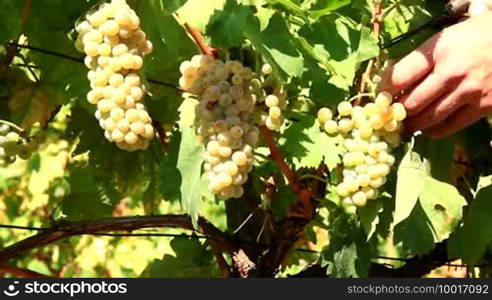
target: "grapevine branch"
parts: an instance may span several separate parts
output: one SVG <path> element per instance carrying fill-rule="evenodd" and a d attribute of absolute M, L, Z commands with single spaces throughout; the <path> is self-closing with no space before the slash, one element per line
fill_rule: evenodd
<path fill-rule="evenodd" d="M 166 132 L 160 122 L 159 123 L 156 119 L 152 118 L 153 120 L 153 125 L 157 132 L 162 146 L 162 150 L 166 153 L 168 152 L 169 148 L 169 142 Z"/>
<path fill-rule="evenodd" d="M 405 265 L 396 269 L 389 268 L 379 264 L 374 264 L 369 271 L 369 277 L 421 277 L 427 274 L 436 268 L 444 265 L 450 262 L 452 260 L 448 257 L 447 246 L 447 240 L 443 241 L 443 242 L 436 244 L 434 249 L 429 253 L 423 256 L 412 258 L 406 261 Z"/>
<path fill-rule="evenodd" d="M 399 259 L 406 262 L 402 267 L 396 268 L 385 264 L 375 263 L 371 264 L 368 271 L 368 277 L 421 277 L 429 273 L 436 268 L 447 265 L 449 266 L 466 267 L 465 265 L 453 265 L 449 264 L 452 259 L 448 257 L 447 248 L 447 240 L 442 241 L 444 242 L 437 243 L 432 251 L 425 255 L 406 259 Z M 327 277 L 327 272 L 326 267 L 322 267 L 319 265 L 313 265 L 293 277 Z M 390 259 L 395 260 L 395 257 Z"/>
<path fill-rule="evenodd" d="M 32 0 L 25 0 L 24 3 L 24 4 L 21 17 L 21 26 L 24 27 L 27 22 L 32 5 Z"/>
<path fill-rule="evenodd" d="M 81 221 L 77 222 L 61 221 L 56 223 L 50 228 L 44 228 L 37 234 L 20 241 L 0 250 L 0 262 L 4 262 L 24 254 L 29 251 L 55 242 L 73 236 L 91 234 L 96 234 L 106 231 L 125 231 L 130 232 L 134 230 L 146 228 L 160 228 L 164 227 L 175 228 L 180 228 L 188 230 L 194 230 L 192 222 L 189 216 L 185 215 L 157 215 L 155 216 L 143 216 L 112 218 L 90 221 Z M 198 223 L 198 231 L 206 236 L 224 251 L 231 252 L 235 251 L 236 247 L 230 242 L 228 237 L 204 218 L 199 218 Z"/>
<path fill-rule="evenodd" d="M 56 222 L 51 228 L 27 227 L 8 225 L 0 225 L 0 228 L 23 229 L 35 230 L 40 231 L 39 233 L 0 250 L 0 263 L 20 256 L 31 250 L 36 249 L 69 237 L 81 235 L 110 236 L 165 236 L 182 237 L 187 235 L 175 235 L 160 233 L 144 233 L 140 234 L 124 233 L 108 233 L 108 231 L 124 231 L 131 232 L 135 230 L 147 228 L 179 228 L 198 232 L 203 235 L 191 236 L 194 238 L 205 238 L 212 247 L 223 274 L 229 276 L 238 275 L 242 277 L 246 277 L 254 264 L 240 247 L 231 241 L 229 237 L 204 218 L 200 217 L 198 221 L 198 229 L 195 230 L 191 218 L 186 215 L 157 215 L 153 216 L 142 216 L 111 218 L 98 220 L 73 222 L 65 221 Z M 233 263 L 233 270 L 228 266 L 222 255 L 224 252 L 229 254 Z"/>
<path fill-rule="evenodd" d="M 378 40 L 380 35 L 382 26 L 381 22 L 382 16 L 382 0 L 375 0 L 374 5 L 371 10 L 372 16 L 372 33 L 375 39 Z M 359 97 L 355 100 L 354 105 L 360 105 L 363 96 L 366 90 L 368 83 L 371 79 L 371 74 L 373 70 L 375 62 L 374 60 L 370 60 L 367 66 L 365 71 L 362 76 L 359 89 Z"/>
<path fill-rule="evenodd" d="M 284 259 L 296 242 L 301 236 L 305 227 L 309 222 L 314 214 L 315 206 L 311 204 L 311 199 L 314 191 L 309 187 L 303 188 L 299 180 L 294 172 L 288 165 L 284 159 L 273 138 L 270 130 L 264 126 L 261 126 L 260 129 L 263 135 L 264 139 L 270 150 L 270 155 L 287 179 L 290 187 L 296 194 L 299 200 L 289 209 L 288 217 L 283 220 L 279 223 L 275 225 L 275 236 L 273 237 L 268 250 L 265 255 L 261 258 L 260 265 L 258 272 L 260 277 L 266 277 L 273 276 Z"/>
<path fill-rule="evenodd" d="M 263 135 L 264 139 L 266 143 L 269 148 L 271 157 L 279 167 L 281 171 L 286 177 L 291 188 L 296 194 L 301 190 L 301 186 L 295 174 L 288 165 L 283 158 L 282 154 L 277 147 L 270 130 L 264 126 L 261 126 L 260 129 Z"/>

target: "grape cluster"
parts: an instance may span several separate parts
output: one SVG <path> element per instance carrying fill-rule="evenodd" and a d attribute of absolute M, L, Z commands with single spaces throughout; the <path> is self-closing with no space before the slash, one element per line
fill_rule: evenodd
<path fill-rule="evenodd" d="M 266 63 L 262 66 L 261 70 L 263 77 L 253 79 L 252 84 L 253 90 L 257 97 L 257 105 L 261 107 L 258 111 L 257 121 L 259 125 L 265 125 L 269 130 L 276 131 L 280 130 L 281 126 L 285 123 L 285 119 L 283 115 L 283 110 L 287 107 L 286 92 L 282 87 L 276 87 L 269 84 L 271 80 L 270 75 L 272 74 L 273 70 L 270 64 Z"/>
<path fill-rule="evenodd" d="M 386 177 L 390 172 L 390 168 L 395 162 L 394 156 L 390 154 L 392 148 L 397 147 L 401 142 L 400 134 L 401 122 L 406 118 L 406 111 L 402 103 L 392 103 L 393 96 L 385 91 L 378 94 L 374 102 L 368 103 L 364 106 L 353 106 L 350 102 L 344 101 L 337 106 L 338 116 L 336 121 L 332 111 L 327 108 L 319 109 L 318 118 L 325 131 L 331 135 L 341 135 L 344 139 L 343 147 L 346 151 L 343 157 L 343 180 L 336 188 L 337 193 L 343 198 L 344 203 L 363 207 L 369 200 L 378 198 L 378 190 L 386 181 Z"/>
<path fill-rule="evenodd" d="M 206 55 L 196 55 L 189 61 L 184 61 L 180 67 L 181 76 L 179 83 L 183 89 L 197 96 L 199 103 L 196 107 L 196 115 L 195 124 L 198 137 L 206 147 L 204 170 L 207 172 L 209 187 L 212 192 L 225 199 L 241 197 L 244 192 L 242 186 L 247 180 L 253 165 L 253 149 L 257 145 L 259 137 L 259 129 L 253 123 L 253 113 L 256 102 L 256 97 L 251 91 L 252 70 L 237 61 L 229 61 L 225 62 Z"/>
<path fill-rule="evenodd" d="M 10 125 L 4 124 L 0 124 L 0 162 L 7 164 L 11 164 L 15 162 L 18 156 L 21 159 L 26 160 L 30 158 L 33 152 L 36 152 L 39 148 L 39 146 L 45 142 L 47 137 L 46 132 L 42 130 L 38 131 L 35 135 L 29 138 L 26 138 L 22 136 L 16 131 L 12 129 Z"/>
<path fill-rule="evenodd" d="M 86 54 L 85 65 L 89 68 L 88 77 L 90 81 L 91 90 L 87 95 L 88 102 L 97 106 L 96 116 L 101 128 L 105 130 L 105 138 L 114 143 L 121 149 L 129 151 L 145 150 L 154 136 L 154 130 L 151 119 L 142 101 L 145 94 L 145 88 L 138 73 L 143 65 L 143 57 L 151 53 L 153 46 L 144 33 L 140 28 L 140 19 L 125 0 L 112 0 L 111 3 L 104 3 L 94 13 L 86 15 L 86 21 L 81 22 L 76 29 L 79 34 L 76 46 Z"/>

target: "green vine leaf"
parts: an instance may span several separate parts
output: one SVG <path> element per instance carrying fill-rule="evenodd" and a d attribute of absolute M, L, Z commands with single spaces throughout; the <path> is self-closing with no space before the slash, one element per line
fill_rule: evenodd
<path fill-rule="evenodd" d="M 413 142 L 405 155 L 399 167 L 397 181 L 394 220 L 393 224 L 395 236 L 395 243 L 402 243 L 403 249 L 410 254 L 423 254 L 432 249 L 434 243 L 442 241 L 448 237 L 450 232 L 454 229 L 462 217 L 462 207 L 466 205 L 466 201 L 454 186 L 434 179 L 430 174 L 430 169 L 427 161 L 421 159 L 419 154 L 413 151 Z"/>
<path fill-rule="evenodd" d="M 0 0 L 0 28 L 6 29 L 8 28 L 10 30 L 0 30 L 0 45 L 3 45 L 10 40 L 18 38 L 21 30 L 21 13 L 22 9 L 23 1 Z"/>
<path fill-rule="evenodd" d="M 487 228 L 492 228 L 492 220 L 491 216 L 492 212 L 492 186 L 489 181 L 489 184 L 480 188 L 468 209 L 466 213 L 462 224 L 451 237 L 449 241 L 448 247 L 451 257 L 458 257 L 463 259 L 466 263 L 474 265 L 478 263 L 483 255 L 488 246 L 492 243 L 492 236 Z"/>
<path fill-rule="evenodd" d="M 423 189 L 425 184 L 424 178 L 426 174 L 424 162 L 423 162 L 418 154 L 413 151 L 413 144 L 412 144 L 402 160 L 398 168 L 397 177 L 396 194 L 394 220 L 394 225 L 396 225 L 408 218 L 416 204 Z"/>
<path fill-rule="evenodd" d="M 252 10 L 246 6 L 240 5 L 234 0 L 228 0 L 222 11 L 216 11 L 214 15 L 211 18 L 207 27 L 207 34 L 212 37 L 212 45 L 215 46 L 227 48 L 239 46 L 245 40 L 244 32 L 239 28 L 243 28 L 248 25 L 248 19 L 253 17 Z"/>
<path fill-rule="evenodd" d="M 343 141 L 338 137 L 331 137 L 321 130 L 318 122 L 315 117 L 303 115 L 285 131 L 281 140 L 281 149 L 286 156 L 292 159 L 297 168 L 308 167 L 317 167 L 321 163 L 325 163 L 331 171 L 340 161 L 339 155 L 342 151 L 341 142 Z"/>
<path fill-rule="evenodd" d="M 179 200 L 181 196 L 180 188 L 182 183 L 181 175 L 177 166 L 181 141 L 181 134 L 179 131 L 175 131 L 172 135 L 170 139 L 169 148 L 167 153 L 163 159 L 160 166 L 160 190 L 165 200 L 172 201 Z M 171 181 L 174 184 L 170 184 Z"/>
<path fill-rule="evenodd" d="M 199 242 L 199 240 L 195 238 L 177 237 L 170 242 L 175 255 L 165 254 L 161 260 L 154 260 L 141 275 L 141 277 L 154 278 L 158 277 L 163 278 L 183 278 L 218 277 L 219 274 L 216 265 L 214 261 L 212 252 Z"/>
<path fill-rule="evenodd" d="M 191 217 L 195 225 L 198 218 L 198 212 L 205 192 L 208 188 L 206 182 L 201 175 L 203 160 L 204 149 L 203 145 L 199 143 L 196 134 L 192 128 L 187 127 L 185 128 L 181 128 L 181 140 L 177 163 L 177 167 L 181 175 L 181 204 Z"/>

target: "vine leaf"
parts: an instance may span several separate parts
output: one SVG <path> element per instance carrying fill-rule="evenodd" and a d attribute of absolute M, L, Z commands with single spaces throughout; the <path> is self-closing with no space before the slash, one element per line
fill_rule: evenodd
<path fill-rule="evenodd" d="M 181 140 L 177 163 L 177 167 L 181 175 L 181 203 L 183 207 L 191 216 L 195 226 L 198 218 L 198 212 L 204 195 L 204 191 L 208 190 L 206 183 L 201 175 L 201 171 L 203 160 L 204 148 L 202 144 L 200 144 L 192 128 L 188 127 L 181 127 Z M 171 181 L 169 184 L 173 184 Z"/>
<path fill-rule="evenodd" d="M 153 278 L 157 277 L 166 278 L 183 278 L 218 277 L 219 274 L 216 265 L 214 261 L 212 252 L 199 242 L 197 238 L 178 237 L 171 240 L 171 246 L 175 254 L 175 256 L 166 253 L 161 260 L 154 260 L 144 271 L 141 276 Z"/>
<path fill-rule="evenodd" d="M 150 172 L 151 174 L 149 183 L 144 193 L 143 192 L 142 200 L 144 208 L 144 212 L 149 215 L 154 214 L 157 210 L 161 200 L 159 191 L 158 186 L 158 181 L 155 174 L 155 171 L 151 169 Z"/>
<path fill-rule="evenodd" d="M 180 188 L 182 181 L 180 173 L 177 167 L 178 158 L 179 154 L 181 139 L 181 134 L 179 131 L 175 131 L 172 135 L 170 139 L 169 147 L 168 151 L 166 155 L 163 159 L 160 166 L 160 190 L 165 200 L 170 201 L 180 200 Z"/>
<path fill-rule="evenodd" d="M 492 200 L 492 186 L 490 183 L 490 176 L 489 179 L 489 185 L 481 187 L 478 191 L 463 220 L 463 225 L 456 230 L 449 240 L 448 248 L 451 257 L 461 257 L 466 263 L 473 264 L 477 264 L 487 248 L 492 242 L 492 236 L 488 229 L 492 228 Z"/>
<path fill-rule="evenodd" d="M 161 3 L 160 4 L 161 10 L 167 15 L 171 15 L 175 12 L 187 2 L 189 0 L 156 0 Z"/>
<path fill-rule="evenodd" d="M 212 37 L 212 44 L 215 46 L 227 48 L 238 46 L 242 43 L 245 37 L 243 31 L 237 29 L 247 26 L 248 19 L 253 16 L 252 11 L 249 7 L 237 4 L 237 2 L 233 0 L 228 0 L 223 10 L 214 12 L 216 13 L 211 18 L 207 27 L 207 34 Z"/>
<path fill-rule="evenodd" d="M 395 202 L 394 225 L 396 225 L 408 218 L 416 204 L 421 193 L 424 187 L 425 167 L 417 152 L 413 152 L 413 143 L 403 158 L 398 168 L 397 174 L 396 197 Z"/>
<path fill-rule="evenodd" d="M 0 10 L 0 28 L 3 28 L 5 30 L 0 30 L 0 44 L 2 45 L 12 39 L 16 39 L 19 35 L 21 30 L 21 9 L 23 1 L 0 0 L 0 7 L 3 7 Z"/>
<path fill-rule="evenodd" d="M 417 202 L 408 218 L 398 224 L 394 229 L 394 244 L 400 244 L 404 250 L 405 254 L 416 254 L 421 255 L 426 253 L 433 248 L 435 241 L 430 221 L 422 207 L 421 202 Z"/>
<path fill-rule="evenodd" d="M 297 195 L 293 192 L 291 188 L 282 180 L 282 181 L 279 185 L 275 200 L 272 205 L 271 211 L 273 216 L 276 221 L 280 221 L 288 216 L 289 209 L 298 199 Z"/>
<path fill-rule="evenodd" d="M 299 35 L 304 38 L 314 49 L 314 57 L 322 66 L 325 61 L 335 68 L 335 76 L 329 81 L 337 81 L 339 86 L 348 89 L 351 85 L 361 62 L 373 58 L 379 54 L 379 48 L 375 39 L 371 34 L 369 29 L 360 25 L 349 18 L 345 17 L 341 17 L 329 16 L 314 23 L 302 26 L 299 31 Z"/>
<path fill-rule="evenodd" d="M 177 84 L 180 75 L 179 66 L 182 61 L 188 59 L 197 52 L 196 48 L 191 38 L 188 36 L 186 31 L 173 16 L 168 14 L 166 3 L 163 4 L 158 0 L 144 1 L 137 1 L 135 9 L 142 20 L 142 29 L 147 35 L 154 45 L 154 49 L 150 55 L 146 56 L 144 65 L 145 75 L 154 78 L 171 83 L 176 82 Z M 161 101 L 172 102 L 174 107 L 176 99 L 180 100 L 181 96 L 174 91 L 171 93 L 168 87 L 158 87 L 153 84 L 152 93 L 154 99 L 165 98 Z M 160 101 L 160 106 L 167 106 Z M 173 106 L 168 109 L 172 110 Z"/>
<path fill-rule="evenodd" d="M 301 52 L 297 47 L 296 39 L 290 32 L 284 18 L 279 13 L 275 13 L 270 19 L 267 28 L 261 32 L 259 22 L 257 18 L 250 18 L 251 22 L 244 28 L 237 28 L 237 30 L 243 30 L 246 36 L 251 42 L 254 47 L 267 59 L 272 66 L 276 66 L 280 74 L 284 76 L 300 77 L 304 71 L 304 58 Z"/>
<path fill-rule="evenodd" d="M 376 230 L 377 226 L 379 222 L 379 215 L 383 210 L 383 204 L 379 201 L 369 201 L 366 205 L 357 209 L 357 211 L 361 224 L 365 231 L 367 236 L 367 240 L 370 240 Z"/>
<path fill-rule="evenodd" d="M 288 157 L 292 158 L 293 162 L 298 168 L 305 167 L 317 167 L 321 163 L 325 163 L 331 171 L 340 161 L 339 154 L 342 150 L 341 145 L 341 139 L 336 137 L 331 137 L 320 130 L 320 125 L 314 116 L 303 115 L 298 117 L 299 120 L 290 126 L 284 133 L 283 137 L 280 141 L 281 145 L 281 149 Z"/>
<path fill-rule="evenodd" d="M 413 151 L 413 142 L 409 150 L 404 157 L 398 170 L 395 205 L 395 210 L 393 226 L 395 244 L 401 243 L 404 251 L 413 254 L 423 254 L 431 250 L 435 242 L 439 242 L 445 239 L 462 218 L 462 207 L 467 203 L 454 186 L 439 181 L 431 177 L 429 167 L 426 160 L 422 160 L 419 154 Z"/>
<path fill-rule="evenodd" d="M 368 269 L 371 262 L 372 248 L 372 244 L 366 241 L 366 236 L 363 230 L 347 218 L 346 216 L 340 218 L 335 223 L 330 234 L 331 236 L 329 246 L 324 249 L 321 256 L 321 264 L 327 266 L 328 273 L 333 277 L 366 277 Z"/>
<path fill-rule="evenodd" d="M 349 4 L 350 4 L 351 0 L 317 0 L 313 6 L 311 7 L 312 11 L 310 12 L 310 16 L 314 18 L 319 18 L 328 14 L 332 13 L 333 11 L 338 9 Z"/>
<path fill-rule="evenodd" d="M 422 208 L 428 217 L 434 234 L 437 241 L 441 241 L 448 238 L 450 228 L 454 228 L 461 219 L 462 217 L 462 208 L 467 204 L 465 200 L 454 186 L 439 181 L 429 176 L 425 176 L 425 186 L 419 198 Z"/>
<path fill-rule="evenodd" d="M 93 5 L 95 1 L 74 1 L 71 5 L 67 6 L 65 1 L 61 0 L 38 0 L 32 1 L 32 5 L 29 15 L 24 34 L 29 37 L 29 44 L 32 46 L 49 50 L 76 58 L 81 58 L 82 54 L 77 52 L 74 46 L 74 42 L 70 39 L 68 33 L 74 29 L 74 25 L 79 17 Z M 87 69 L 83 64 L 72 61 L 61 61 L 60 57 L 49 55 L 35 51 L 30 51 L 26 54 L 41 70 L 41 80 L 44 87 L 50 86 L 55 89 L 64 96 L 63 99 L 68 100 L 75 97 L 80 97 L 85 99 L 85 94 L 89 89 L 89 85 L 86 77 Z"/>
<path fill-rule="evenodd" d="M 220 10 L 224 7 L 225 0 L 188 0 L 177 12 L 177 14 L 183 23 L 187 23 L 198 29 L 202 32 L 205 32 L 206 27 L 211 17 L 216 10 Z M 199 7 L 199 9 L 196 8 Z"/>
<path fill-rule="evenodd" d="M 53 89 L 52 88 L 38 85 L 25 79 L 17 82 L 15 87 L 12 92 L 12 96 L 9 100 L 9 108 L 12 117 L 15 122 L 20 124 L 22 128 L 27 128 L 37 122 L 43 124 L 50 119 L 51 115 L 55 111 L 57 106 L 63 104 L 63 96 Z"/>
<path fill-rule="evenodd" d="M 97 172 L 91 167 L 84 168 L 80 167 L 76 167 L 71 170 L 67 180 L 70 185 L 70 193 L 63 199 L 61 207 L 68 219 L 72 221 L 101 218 L 111 216 L 115 206 L 122 198 L 120 194 L 116 189 L 113 183 L 104 180 L 100 180 L 93 175 Z"/>
<path fill-rule="evenodd" d="M 431 173 L 434 178 L 438 180 L 446 182 L 450 182 L 452 171 L 453 162 L 455 150 L 455 142 L 453 137 L 450 137 L 442 139 L 437 140 L 431 139 L 420 139 L 415 145 L 415 149 L 424 157 L 431 163 Z"/>

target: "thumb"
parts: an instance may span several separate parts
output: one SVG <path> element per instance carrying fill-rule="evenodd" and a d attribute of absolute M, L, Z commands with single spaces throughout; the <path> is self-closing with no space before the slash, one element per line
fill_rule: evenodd
<path fill-rule="evenodd" d="M 492 0 L 473 0 L 470 5 L 468 12 L 471 17 L 478 15 L 479 15 L 490 10 L 492 10 Z"/>

